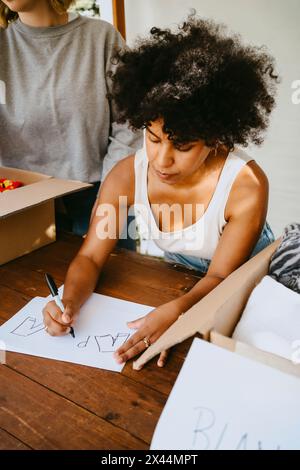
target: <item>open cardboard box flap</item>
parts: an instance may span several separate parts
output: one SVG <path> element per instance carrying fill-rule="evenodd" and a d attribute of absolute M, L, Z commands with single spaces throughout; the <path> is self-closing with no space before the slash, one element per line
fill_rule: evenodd
<path fill-rule="evenodd" d="M 231 334 L 235 325 L 231 319 L 233 309 L 238 313 L 243 310 L 247 302 L 249 296 L 253 289 L 267 272 L 271 257 L 280 243 L 281 239 L 279 238 L 228 276 L 227 278 L 183 315 L 154 343 L 134 362 L 133 368 L 138 369 L 155 356 L 164 350 L 168 349 L 181 342 L 198 333 L 205 339 L 209 339 L 210 332 L 214 328 L 224 328 L 226 325 L 227 334 Z"/>
<path fill-rule="evenodd" d="M 41 173 L 25 170 L 8 167 L 4 167 L 0 166 L 0 177 L 3 178 L 15 180 L 20 181 L 26 185 L 32 184 L 38 182 L 42 180 L 46 180 L 52 178 L 52 176 L 49 176 Z"/>
<path fill-rule="evenodd" d="M 300 378 L 300 369 L 298 364 L 294 364 L 293 362 L 272 353 L 261 350 L 256 348 L 252 346 L 225 336 L 217 331 L 212 330 L 210 334 L 210 342 L 216 345 L 236 353 L 253 360 L 261 362 L 271 367 L 276 368 L 282 371 L 282 372 L 294 375 Z"/>
<path fill-rule="evenodd" d="M 0 194 L 0 265 L 27 254 L 56 240 L 55 209 L 54 199 L 58 197 L 82 190 L 91 187 L 92 185 L 78 181 L 59 179 L 47 175 L 19 169 L 4 167 L 0 167 L 0 177 L 6 179 L 20 181 L 25 185 L 13 191 L 6 191 Z"/>
<path fill-rule="evenodd" d="M 47 201 L 58 197 L 64 195 L 79 191 L 92 186 L 93 185 L 77 181 L 58 179 L 35 173 L 28 173 L 21 170 L 10 169 L 1 168 L 1 176 L 9 178 L 20 179 L 26 185 L 13 191 L 4 192 L 0 196 L 0 218 L 4 218 L 13 214 L 18 213 Z"/>

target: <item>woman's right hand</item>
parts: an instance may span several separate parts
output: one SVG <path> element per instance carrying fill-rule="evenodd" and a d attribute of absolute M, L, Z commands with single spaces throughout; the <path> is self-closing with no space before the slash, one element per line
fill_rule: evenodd
<path fill-rule="evenodd" d="M 61 336 L 66 335 L 70 333 L 71 326 L 73 326 L 75 319 L 79 312 L 79 308 L 77 308 L 70 302 L 63 302 L 65 308 L 63 313 L 54 301 L 49 301 L 46 305 L 43 310 L 43 314 L 44 322 L 46 328 L 46 332 L 52 336 Z"/>

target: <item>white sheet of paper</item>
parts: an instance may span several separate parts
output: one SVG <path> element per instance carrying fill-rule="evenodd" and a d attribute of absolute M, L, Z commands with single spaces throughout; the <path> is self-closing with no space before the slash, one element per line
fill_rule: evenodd
<path fill-rule="evenodd" d="M 185 361 L 157 425 L 152 441 L 151 450 L 184 450 L 213 450 L 222 449 L 226 450 L 291 449 L 300 449 L 300 379 L 238 355 L 199 339 L 195 339 Z"/>
<path fill-rule="evenodd" d="M 146 315 L 153 307 L 143 305 L 98 294 L 93 294 L 84 305 L 74 326 L 75 332 L 75 340 L 70 334 L 62 337 L 51 337 L 44 330 L 42 310 L 49 298 L 36 297 L 8 321 L 0 327 L 0 343 L 7 351 L 11 351 L 58 360 L 65 361 L 120 372 L 125 366 L 117 364 L 113 357 L 113 352 L 121 346 L 135 331 L 128 328 L 126 322 Z"/>

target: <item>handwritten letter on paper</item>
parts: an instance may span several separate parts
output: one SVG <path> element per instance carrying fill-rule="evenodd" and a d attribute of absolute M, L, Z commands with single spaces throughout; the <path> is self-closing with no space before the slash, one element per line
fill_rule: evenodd
<path fill-rule="evenodd" d="M 75 339 L 70 335 L 59 337 L 51 337 L 44 330 L 42 310 L 49 299 L 37 297 L 27 304 L 21 311 L 0 327 L 0 343 L 5 345 L 6 350 L 37 356 L 81 364 L 120 372 L 124 366 L 116 363 L 112 354 L 134 333 L 126 325 L 127 321 L 134 320 L 148 313 L 153 307 L 138 304 L 97 294 L 93 294 L 82 308 L 79 317 L 74 326 L 75 332 Z"/>
<path fill-rule="evenodd" d="M 283 449 L 300 449 L 300 409 L 299 405 L 300 387 L 300 379 L 223 349 L 199 339 L 195 339 L 161 416 L 153 437 L 151 449 L 163 449 L 210 450 L 225 449 L 236 450 Z"/>

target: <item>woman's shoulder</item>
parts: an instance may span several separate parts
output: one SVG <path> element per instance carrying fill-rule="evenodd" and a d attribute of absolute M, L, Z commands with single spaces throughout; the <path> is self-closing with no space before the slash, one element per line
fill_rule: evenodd
<path fill-rule="evenodd" d="M 130 172 L 130 173 L 134 171 L 134 163 L 136 155 L 134 154 L 132 154 L 122 159 L 114 166 L 114 170 L 120 172 L 120 173 L 124 171 Z"/>
<path fill-rule="evenodd" d="M 265 189 L 263 188 L 268 188 L 268 180 L 267 176 L 263 170 L 256 161 L 252 159 L 247 162 L 243 167 L 237 177 L 235 183 L 237 187 L 242 186 L 246 187 L 250 189 L 260 188 Z"/>
<path fill-rule="evenodd" d="M 128 204 L 133 204 L 134 199 L 135 181 L 135 172 L 134 167 L 135 155 L 129 155 L 129 156 L 121 160 L 114 166 L 105 179 L 103 183 L 103 190 L 113 195 L 114 194 L 117 198 L 120 196 L 128 196 Z"/>
<path fill-rule="evenodd" d="M 125 42 L 121 35 L 112 24 L 100 19 L 90 18 L 84 17 L 84 36 L 88 38 L 89 42 L 95 44 L 101 51 L 104 47 L 106 57 L 109 57 L 115 53 L 116 49 L 121 49 L 125 46 Z"/>
<path fill-rule="evenodd" d="M 269 186 L 268 178 L 263 170 L 254 159 L 247 155 L 245 166 L 244 164 L 236 177 L 232 186 L 226 207 L 226 218 L 233 214 L 236 209 L 239 211 L 239 207 L 254 206 L 260 207 L 266 204 L 268 200 Z"/>
<path fill-rule="evenodd" d="M 86 28 L 97 34 L 101 34 L 106 36 L 110 38 L 120 37 L 120 34 L 112 24 L 106 21 L 101 19 L 95 18 L 84 17 L 84 23 Z"/>
<path fill-rule="evenodd" d="M 248 187 L 252 189 L 257 186 L 268 185 L 268 179 L 265 173 L 253 157 L 248 154 L 247 152 L 240 148 L 235 148 L 232 153 L 235 158 L 241 160 L 245 163 L 242 167 L 237 176 L 234 182 L 232 189 L 238 188 L 241 186 Z"/>
<path fill-rule="evenodd" d="M 111 170 L 107 177 L 111 177 L 113 179 L 119 178 L 117 179 L 121 182 L 127 183 L 132 177 L 134 180 L 134 169 L 135 153 L 124 158 L 117 162 Z"/>

